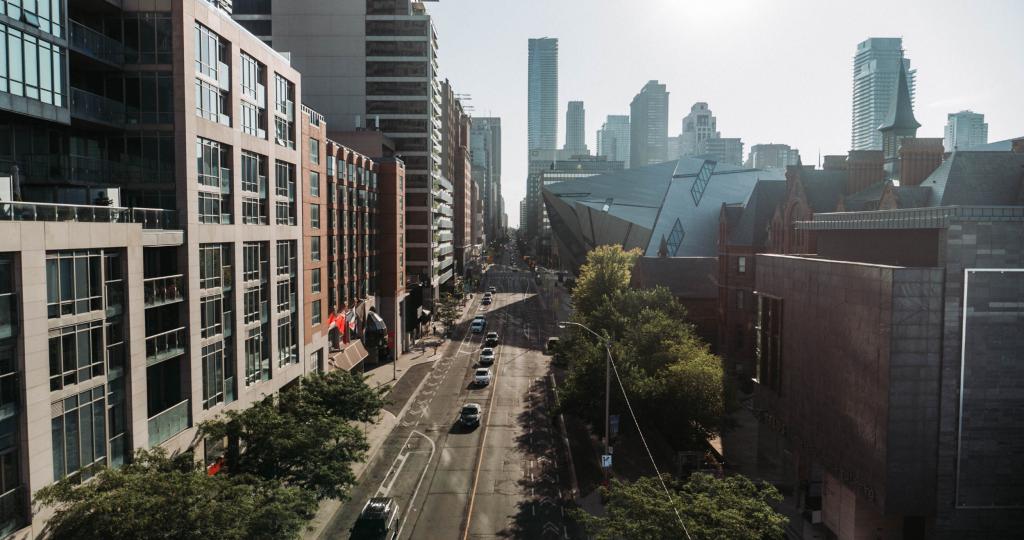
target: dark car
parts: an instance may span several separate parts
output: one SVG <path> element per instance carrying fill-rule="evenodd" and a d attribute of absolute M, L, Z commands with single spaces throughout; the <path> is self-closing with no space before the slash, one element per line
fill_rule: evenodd
<path fill-rule="evenodd" d="M 492 303 L 492 299 L 489 297 L 484 297 L 482 300 L 482 305 L 489 305 Z"/>
<path fill-rule="evenodd" d="M 463 425 L 469 427 L 479 426 L 482 415 L 482 408 L 479 404 L 471 403 L 467 403 L 461 408 L 459 416 L 459 422 Z"/>
<path fill-rule="evenodd" d="M 391 497 L 374 497 L 367 502 L 351 530 L 350 540 L 397 540 L 399 511 L 397 503 Z"/>
<path fill-rule="evenodd" d="M 499 337 L 497 332 L 490 332 L 486 334 L 485 340 L 485 344 L 484 342 L 485 347 L 496 347 L 499 342 Z"/>

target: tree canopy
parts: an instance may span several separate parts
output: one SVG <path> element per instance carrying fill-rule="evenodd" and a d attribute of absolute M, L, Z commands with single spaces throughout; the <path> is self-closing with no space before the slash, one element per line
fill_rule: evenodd
<path fill-rule="evenodd" d="M 782 537 L 787 518 L 773 509 L 770 504 L 782 500 L 776 488 L 765 483 L 757 484 L 742 476 L 731 476 L 721 479 L 704 473 L 694 473 L 686 483 L 678 483 L 664 477 L 670 494 L 666 494 L 657 477 L 643 477 L 631 483 L 612 480 L 608 488 L 602 488 L 607 499 L 606 516 L 600 517 L 591 515 L 581 510 L 574 510 L 574 517 L 590 536 L 599 540 L 626 538 L 633 540 L 648 540 L 685 539 L 687 534 L 695 540 L 726 538 L 737 540 L 757 540 Z"/>
<path fill-rule="evenodd" d="M 66 479 L 41 489 L 35 496 L 38 503 L 54 506 L 58 511 L 46 524 L 48 534 L 56 540 L 82 540 L 100 538 L 131 538 L 195 540 L 214 538 L 229 540 L 295 538 L 316 509 L 315 497 L 302 489 L 247 476 L 207 475 L 188 453 L 171 459 L 161 447 L 136 452 L 133 462 L 116 469 L 104 468 L 91 480 L 82 484 Z"/>

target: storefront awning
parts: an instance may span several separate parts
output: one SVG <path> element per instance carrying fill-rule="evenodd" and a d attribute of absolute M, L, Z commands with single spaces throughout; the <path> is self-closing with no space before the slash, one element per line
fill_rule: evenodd
<path fill-rule="evenodd" d="M 384 319 L 377 313 L 373 311 L 367 312 L 367 332 L 373 332 L 386 333 L 388 329 Z"/>
<path fill-rule="evenodd" d="M 423 322 L 429 321 L 431 313 L 431 311 L 426 309 L 421 309 L 419 320 Z"/>
<path fill-rule="evenodd" d="M 331 360 L 335 368 L 347 371 L 351 371 L 368 357 L 368 352 L 359 339 L 352 342 L 342 350 L 333 354 Z"/>

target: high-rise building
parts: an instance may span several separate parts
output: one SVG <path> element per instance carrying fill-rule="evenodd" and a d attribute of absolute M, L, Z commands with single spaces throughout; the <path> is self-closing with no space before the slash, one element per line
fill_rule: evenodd
<path fill-rule="evenodd" d="M 630 119 L 630 167 L 640 167 L 667 161 L 668 114 L 669 95 L 664 84 L 651 79 L 632 100 Z"/>
<path fill-rule="evenodd" d="M 697 102 L 692 105 L 689 114 L 683 118 L 680 139 L 679 157 L 694 156 L 701 155 L 707 152 L 706 141 L 713 138 L 717 138 L 721 136 L 717 129 L 717 121 L 706 102 Z"/>
<path fill-rule="evenodd" d="M 717 137 L 709 139 L 704 142 L 706 149 L 703 155 L 707 156 L 719 163 L 741 166 L 743 154 L 743 141 L 739 138 L 727 138 Z"/>
<path fill-rule="evenodd" d="M 475 117 L 472 119 L 470 140 L 471 158 L 473 166 L 473 178 L 481 187 L 481 198 L 483 202 L 484 224 L 484 235 L 490 239 L 497 238 L 500 227 L 500 217 L 503 211 L 500 200 L 501 186 L 501 119 L 496 117 Z"/>
<path fill-rule="evenodd" d="M 870 38 L 858 44 L 853 62 L 851 150 L 882 150 L 882 138 L 879 129 L 888 112 L 897 88 L 897 80 L 902 68 L 906 73 L 911 104 L 915 96 L 916 70 L 911 69 L 910 60 L 904 57 L 901 38 Z"/>
<path fill-rule="evenodd" d="M 521 235 L 524 230 L 528 220 L 527 211 L 527 198 L 520 199 L 519 210 L 519 229 Z"/>
<path fill-rule="evenodd" d="M 557 148 L 558 84 L 558 38 L 546 38 L 533 38 L 529 40 L 528 69 L 528 150 L 553 150 Z"/>
<path fill-rule="evenodd" d="M 751 146 L 749 154 L 745 163 L 745 167 L 762 169 L 769 168 L 779 168 L 783 169 L 787 166 L 792 165 L 796 165 L 800 160 L 799 151 L 785 144 L 780 144 L 770 143 L 768 144 L 756 144 Z"/>
<path fill-rule="evenodd" d="M 957 113 L 951 113 L 947 115 L 948 120 L 945 129 L 945 134 L 943 144 L 946 152 L 951 152 L 956 149 L 964 149 L 976 146 L 987 144 L 988 140 L 988 126 L 985 122 L 983 114 L 973 112 L 968 109 Z"/>
<path fill-rule="evenodd" d="M 587 147 L 585 137 L 585 110 L 583 101 L 569 101 L 566 114 L 566 142 L 564 148 L 567 153 L 572 156 L 579 155 L 589 155 L 589 150 Z"/>
<path fill-rule="evenodd" d="M 437 232 L 447 239 L 452 229 L 451 218 L 443 213 L 449 210 L 453 187 L 449 179 L 441 178 L 440 87 L 437 77 L 437 36 L 424 3 L 410 0 L 355 0 L 337 3 L 317 0 L 290 0 L 286 2 L 245 2 L 235 19 L 266 37 L 276 50 L 286 52 L 295 67 L 310 75 L 311 84 L 302 101 L 323 114 L 333 129 L 376 128 L 394 141 L 395 152 L 401 156 L 406 168 L 406 263 L 410 282 L 416 284 L 410 311 L 417 311 L 423 301 L 429 305 L 437 295 L 437 288 L 454 275 L 453 245 L 449 239 L 432 248 L 432 237 Z"/>
<path fill-rule="evenodd" d="M 307 143 L 299 137 L 301 77 L 286 59 L 232 21 L 222 2 L 180 0 L 173 2 L 39 2 L 38 10 L 0 21 L 7 53 L 21 55 L 4 65 L 0 96 L 0 194 L 4 218 L 0 223 L 0 408 L 4 412 L 0 428 L 0 529 L 19 538 L 43 537 L 48 511 L 30 503 L 32 495 L 47 484 L 66 478 L 85 480 L 94 474 L 93 465 L 118 467 L 129 460 L 134 449 L 162 446 L 172 453 L 191 451 L 199 458 L 218 458 L 218 446 L 197 436 L 196 424 L 259 401 L 319 366 L 305 348 L 305 322 L 313 317 L 299 297 L 308 285 L 302 271 L 304 228 L 312 219 L 298 187 Z"/>
<path fill-rule="evenodd" d="M 626 115 L 608 115 L 605 122 L 597 132 L 597 155 L 606 156 L 608 160 L 622 162 L 628 167 L 630 159 L 630 117 Z"/>
<path fill-rule="evenodd" d="M 442 106 L 442 146 L 441 177 L 450 181 L 454 187 L 451 198 L 442 199 L 450 205 L 450 211 L 442 208 L 440 213 L 452 219 L 452 232 L 450 237 L 443 231 L 434 233 L 432 243 L 440 244 L 444 240 L 449 239 L 453 242 L 455 265 L 455 272 L 460 275 L 464 275 L 466 262 L 477 254 L 480 246 L 476 245 L 472 235 L 473 203 L 470 152 L 469 148 L 470 118 L 455 93 L 449 80 L 445 79 L 441 84 Z"/>

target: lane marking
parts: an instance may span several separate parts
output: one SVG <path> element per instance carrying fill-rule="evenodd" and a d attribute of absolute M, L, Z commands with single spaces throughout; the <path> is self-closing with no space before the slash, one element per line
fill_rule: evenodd
<path fill-rule="evenodd" d="M 413 433 L 417 434 L 426 439 L 431 445 L 430 454 L 427 459 L 422 472 L 415 488 L 412 496 L 409 501 L 409 506 L 402 520 L 400 527 L 396 534 L 395 538 L 401 538 L 401 534 L 409 517 L 415 510 L 415 501 L 422 483 L 436 450 L 436 446 L 434 442 L 424 434 L 414 430 Z"/>

